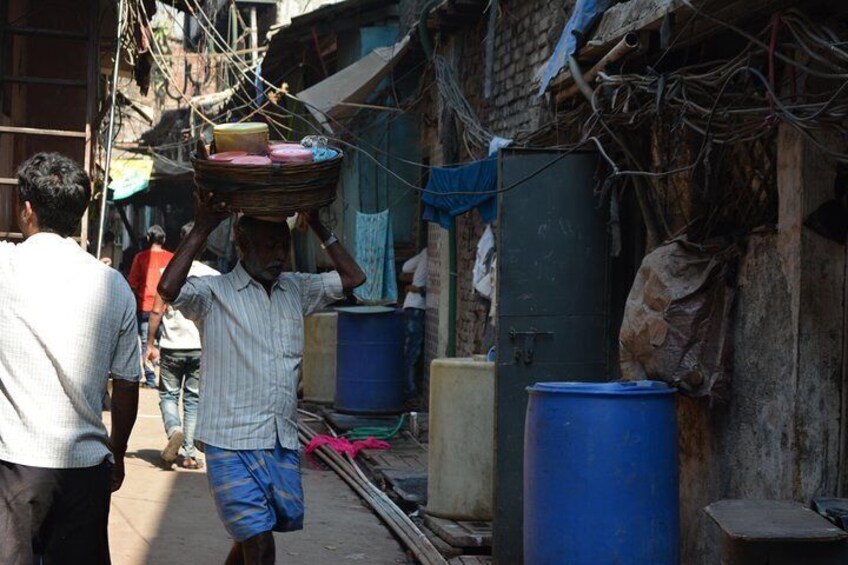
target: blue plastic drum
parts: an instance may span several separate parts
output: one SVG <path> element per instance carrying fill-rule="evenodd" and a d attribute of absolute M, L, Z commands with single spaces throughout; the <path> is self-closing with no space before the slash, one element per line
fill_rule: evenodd
<path fill-rule="evenodd" d="M 337 411 L 358 414 L 388 414 L 402 412 L 404 403 L 403 374 L 404 321 L 402 312 L 388 307 L 367 307 L 338 307 L 337 352 L 337 367 L 335 405 Z"/>
<path fill-rule="evenodd" d="M 679 504 L 676 418 L 674 389 L 656 381 L 598 383 L 578 382 L 541 383 L 528 387 L 529 401 L 526 416 L 524 474 L 524 543 L 525 565 L 567 564 L 572 565 L 616 564 L 621 565 L 676 565 L 679 561 Z"/>

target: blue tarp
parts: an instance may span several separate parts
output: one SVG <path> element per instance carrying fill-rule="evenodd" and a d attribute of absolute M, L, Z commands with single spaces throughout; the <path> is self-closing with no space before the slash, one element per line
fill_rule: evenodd
<path fill-rule="evenodd" d="M 538 94 L 540 97 L 544 94 L 551 80 L 564 68 L 569 57 L 575 53 L 577 48 L 578 35 L 585 35 L 609 7 L 610 7 L 620 0 L 577 0 L 571 15 L 565 26 L 561 36 L 548 63 Z"/>
<path fill-rule="evenodd" d="M 497 185 L 497 158 L 493 157 L 458 167 L 433 167 L 430 171 L 430 177 L 422 200 L 425 206 L 423 217 L 426 221 L 436 222 L 446 229 L 450 228 L 454 217 L 477 207 L 484 222 L 491 223 L 497 218 L 497 198 L 495 192 Z M 449 194 L 459 192 L 467 194 Z"/>

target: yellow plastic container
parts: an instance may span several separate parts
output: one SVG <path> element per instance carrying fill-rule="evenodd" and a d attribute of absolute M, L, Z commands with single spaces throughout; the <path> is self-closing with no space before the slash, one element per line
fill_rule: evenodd
<path fill-rule="evenodd" d="M 243 151 L 249 154 L 265 155 L 268 151 L 269 129 L 267 124 L 256 122 L 245 122 L 216 125 L 214 129 L 215 148 L 217 153 L 235 151 Z"/>

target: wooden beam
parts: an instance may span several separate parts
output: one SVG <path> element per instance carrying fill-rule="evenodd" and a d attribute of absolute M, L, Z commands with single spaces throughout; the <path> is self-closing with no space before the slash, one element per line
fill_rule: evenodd
<path fill-rule="evenodd" d="M 6 126 L 0 126 L 0 134 L 4 133 L 8 134 L 37 135 L 57 137 L 64 137 L 86 139 L 87 135 L 85 131 L 75 131 L 51 129 L 26 127 Z"/>
<path fill-rule="evenodd" d="M 721 25 L 698 15 L 681 0 L 631 0 L 607 10 L 592 37 L 578 53 L 578 61 L 591 62 L 599 60 L 626 35 L 633 32 L 650 32 L 659 30 L 666 16 L 671 13 L 675 18 L 671 41 L 676 49 L 699 42 L 721 30 Z M 734 24 L 771 13 L 794 4 L 799 4 L 799 0 L 762 0 L 753 4 L 746 0 L 690 0 L 695 7 L 726 23 Z M 549 90 L 554 91 L 562 90 L 574 84 L 571 74 L 566 67 L 550 83 Z M 537 75 L 540 79 L 545 67 Z"/>
<path fill-rule="evenodd" d="M 76 40 L 88 40 L 88 32 L 76 32 L 61 30 L 47 29 L 21 26 L 5 27 L 5 33 L 12 35 L 46 37 Z"/>
<path fill-rule="evenodd" d="M 676 17 L 672 40 L 677 45 L 682 46 L 702 40 L 704 36 L 714 33 L 722 27 L 718 24 L 701 18 L 681 0 L 633 0 L 614 6 L 605 13 L 591 39 L 579 52 L 579 60 L 588 61 L 597 59 L 617 43 L 629 32 L 638 31 L 658 31 L 667 13 Z M 735 23 L 773 12 L 777 9 L 794 4 L 800 4 L 799 0 L 762 0 L 753 3 L 746 0 L 691 0 L 692 4 L 698 9 L 728 23 Z M 701 32 L 697 34 L 686 32 L 688 20 L 694 17 L 698 21 Z"/>
<path fill-rule="evenodd" d="M 0 81 L 4 82 L 26 84 L 34 84 L 54 86 L 78 88 L 87 88 L 87 81 L 83 80 L 59 79 L 38 77 L 18 76 L 12 76 L 8 75 L 1 78 Z"/>

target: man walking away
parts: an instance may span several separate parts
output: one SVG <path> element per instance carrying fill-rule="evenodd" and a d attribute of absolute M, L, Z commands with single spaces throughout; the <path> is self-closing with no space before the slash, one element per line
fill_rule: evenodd
<path fill-rule="evenodd" d="M 195 454 L 194 438 L 199 392 L 201 342 L 197 327 L 176 310 L 165 305 L 158 292 L 149 318 L 147 360 L 151 364 L 160 363 L 159 387 L 160 409 L 168 438 L 168 442 L 161 454 L 163 462 L 169 466 L 176 460 L 180 446 L 184 449 L 183 468 L 198 469 L 200 465 Z M 195 259 L 189 270 L 190 277 L 215 276 L 221 273 Z M 181 227 L 181 240 L 185 239 L 193 227 L 194 221 Z M 160 326 L 160 321 L 163 329 L 160 342 L 161 352 L 153 343 Z M 180 420 L 179 403 L 182 391 L 183 421 Z"/>
<path fill-rule="evenodd" d="M 88 564 L 97 565 L 110 563 L 107 533 L 110 493 L 120 488 L 124 477 L 124 455 L 137 412 L 139 368 L 138 344 L 134 297 L 122 276 L 81 249 L 69 236 L 76 231 L 91 197 L 90 181 L 84 171 L 70 159 L 54 153 L 38 153 L 23 164 L 18 171 L 17 215 L 24 242 L 18 245 L 0 241 L 0 300 L 4 309 L 0 321 L 0 535 L 0 563 L 17 565 Z M 109 438 L 100 413 L 109 375 L 113 378 L 112 433 Z"/>
<path fill-rule="evenodd" d="M 423 349 L 425 316 L 426 311 L 425 292 L 428 274 L 428 257 L 426 248 L 404 263 L 401 270 L 405 274 L 412 274 L 412 283 L 406 287 L 406 295 L 403 306 L 405 318 L 405 344 L 404 348 L 405 366 L 405 393 L 407 402 L 411 407 L 415 402 L 415 398 L 418 391 L 416 373 L 416 368 Z"/>
<path fill-rule="evenodd" d="M 223 208 L 208 208 L 208 201 L 199 202 L 194 229 L 180 245 L 158 288 L 163 299 L 198 324 L 202 340 L 201 389 L 196 437 L 206 456 L 207 476 L 220 518 L 234 540 L 226 564 L 271 565 L 276 561 L 273 531 L 301 530 L 304 512 L 297 429 L 297 385 L 304 344 L 303 317 L 335 301 L 366 280 L 363 272 L 334 236 L 319 221 L 317 211 L 305 214 L 308 222 L 336 267 L 338 272 L 311 274 L 284 272 L 291 246 L 288 225 L 243 216 L 237 226 L 237 245 L 241 259 L 232 272 L 216 277 L 187 277 L 192 261 L 210 234 L 227 214 Z"/>
<path fill-rule="evenodd" d="M 165 241 L 165 231 L 158 225 L 152 225 L 148 230 L 146 235 L 149 248 L 139 253 L 134 257 L 128 278 L 128 282 L 137 298 L 139 335 L 141 339 L 143 351 L 143 358 L 146 358 L 147 347 L 150 343 L 147 339 L 149 318 L 154 302 L 158 285 L 163 271 L 174 255 L 163 248 Z M 145 380 L 144 384 L 150 388 L 156 388 L 155 373 L 153 367 L 145 362 L 144 368 Z"/>

